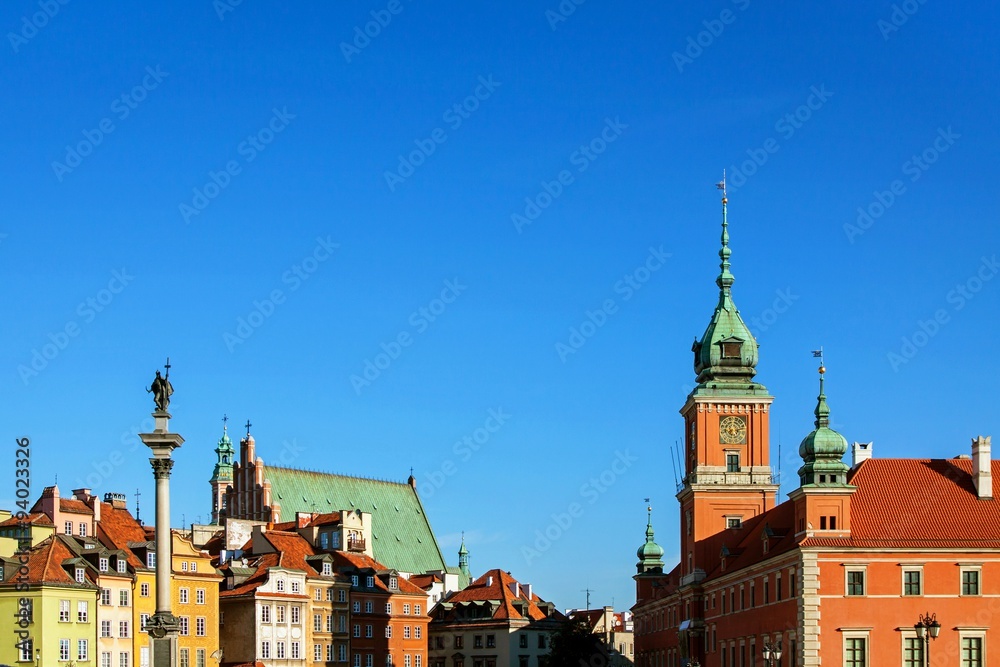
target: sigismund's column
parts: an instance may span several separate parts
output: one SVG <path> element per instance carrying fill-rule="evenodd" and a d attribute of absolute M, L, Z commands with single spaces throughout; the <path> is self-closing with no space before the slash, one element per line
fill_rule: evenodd
<path fill-rule="evenodd" d="M 173 451 L 184 442 L 183 436 L 169 431 L 169 420 L 171 416 L 167 409 L 173 389 L 169 381 L 170 362 L 168 357 L 165 377 L 158 370 L 152 385 L 147 391 L 153 393 L 156 408 L 152 414 L 154 421 L 153 433 L 140 433 L 140 438 L 152 451 L 151 463 L 155 482 L 156 596 L 156 610 L 147 623 L 147 631 L 150 636 L 151 667 L 176 667 L 178 659 L 177 649 L 179 622 L 171 610 L 171 545 L 169 478 L 174 462 L 171 457 Z"/>

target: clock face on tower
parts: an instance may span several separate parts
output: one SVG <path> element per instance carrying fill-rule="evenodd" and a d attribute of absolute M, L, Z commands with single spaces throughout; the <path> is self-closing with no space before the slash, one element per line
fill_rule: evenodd
<path fill-rule="evenodd" d="M 720 440 L 725 444 L 741 444 L 745 443 L 747 430 L 745 419 L 741 417 L 731 416 L 720 419 Z"/>

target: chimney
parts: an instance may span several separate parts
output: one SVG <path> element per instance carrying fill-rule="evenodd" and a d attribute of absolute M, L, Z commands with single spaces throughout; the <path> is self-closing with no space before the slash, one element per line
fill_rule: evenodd
<path fill-rule="evenodd" d="M 866 460 L 872 458 L 873 442 L 864 443 L 858 442 L 854 442 L 852 448 L 852 468 L 856 467 Z"/>
<path fill-rule="evenodd" d="M 514 597 L 520 597 L 519 585 L 517 581 L 514 581 L 509 584 L 509 587 Z"/>
<path fill-rule="evenodd" d="M 486 585 L 488 586 L 492 586 L 493 584 L 493 577 L 488 575 Z"/>
<path fill-rule="evenodd" d="M 312 514 L 304 512 L 296 512 L 296 522 L 297 528 L 304 528 L 308 526 L 311 522 Z"/>
<path fill-rule="evenodd" d="M 87 488 L 81 488 L 77 489 L 73 489 L 72 493 L 76 500 L 83 501 L 81 502 L 87 503 L 91 496 L 91 489 Z"/>
<path fill-rule="evenodd" d="M 529 582 L 522 585 L 523 591 L 526 597 L 530 601 L 532 598 L 532 586 Z"/>
<path fill-rule="evenodd" d="M 992 499 L 992 486 L 993 488 L 991 469 L 991 436 L 979 436 L 972 440 L 972 477 L 979 499 Z"/>
<path fill-rule="evenodd" d="M 104 502 L 110 505 L 115 509 L 127 509 L 126 497 L 125 494 L 107 492 L 104 496 Z"/>

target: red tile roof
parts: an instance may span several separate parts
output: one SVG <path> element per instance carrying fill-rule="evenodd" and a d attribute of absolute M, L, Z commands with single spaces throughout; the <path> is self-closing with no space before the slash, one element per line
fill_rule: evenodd
<path fill-rule="evenodd" d="M 256 569 L 255 573 L 242 583 L 238 585 L 231 590 L 220 591 L 219 596 L 222 598 L 235 597 L 252 593 L 261 585 L 266 582 L 269 568 L 278 566 L 280 561 L 280 554 L 274 553 L 261 555 L 254 565 Z"/>
<path fill-rule="evenodd" d="M 132 516 L 127 509 L 118 509 L 107 503 L 101 503 L 101 518 L 97 526 L 98 539 L 107 546 L 122 550 L 127 553 L 127 562 L 134 568 L 144 569 L 146 565 L 128 547 L 128 542 L 142 542 L 147 541 L 146 530 Z"/>
<path fill-rule="evenodd" d="M 92 508 L 82 501 L 73 499 L 60 499 L 60 511 L 64 512 L 86 514 L 93 515 L 93 511 Z"/>
<path fill-rule="evenodd" d="M 63 566 L 64 561 L 77 557 L 59 535 L 54 535 L 45 539 L 30 550 L 27 564 L 28 572 L 26 576 L 26 583 L 43 584 L 58 584 L 92 588 L 94 573 L 88 570 L 86 584 L 78 583 Z M 24 583 L 17 570 L 13 570 L 6 583 Z"/>
<path fill-rule="evenodd" d="M 438 575 L 434 574 L 422 574 L 418 575 L 414 575 L 409 578 L 410 582 L 425 590 L 425 591 L 433 585 L 433 584 L 442 582 L 442 578 Z"/>
<path fill-rule="evenodd" d="M 52 526 L 54 525 L 50 518 L 43 513 L 38 512 L 34 513 L 29 513 L 22 521 L 13 516 L 0 523 L 0 527 L 18 527 L 22 523 L 43 526 Z"/>
<path fill-rule="evenodd" d="M 527 618 L 538 621 L 547 617 L 537 604 L 543 602 L 534 592 L 528 598 L 524 587 L 508 573 L 497 568 L 485 573 L 462 590 L 452 594 L 442 601 L 447 603 L 500 601 L 500 605 L 494 614 L 493 619 L 521 619 L 526 618 L 513 605 L 513 600 L 522 600 L 527 602 Z M 518 596 L 514 595 L 511 584 L 518 584 Z M 560 612 L 554 611 L 551 617 L 563 617 Z"/>
<path fill-rule="evenodd" d="M 858 547 L 916 548 L 923 547 L 964 548 L 1000 548 L 1000 461 L 992 461 L 993 500 L 979 499 L 972 480 L 972 461 L 968 459 L 872 459 L 865 460 L 855 471 L 848 482 L 858 488 L 851 501 L 851 535 L 849 539 L 809 538 L 804 544 L 811 546 L 843 546 Z"/>

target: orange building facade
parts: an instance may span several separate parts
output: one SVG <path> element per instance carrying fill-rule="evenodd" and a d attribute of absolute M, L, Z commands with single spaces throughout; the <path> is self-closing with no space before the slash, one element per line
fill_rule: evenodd
<path fill-rule="evenodd" d="M 679 564 L 667 570 L 649 518 L 636 573 L 635 636 L 637 667 L 731 667 L 836 665 L 850 667 L 893 665 L 923 667 L 929 652 L 930 664 L 981 667 L 1000 662 L 1000 528 L 1000 490 L 993 481 L 1000 468 L 991 458 L 990 438 L 974 438 L 971 455 L 932 460 L 872 458 L 872 444 L 854 443 L 852 467 L 843 463 L 848 441 L 831 428 L 822 365 L 815 428 L 800 444 L 800 485 L 780 505 L 769 459 L 769 414 L 773 398 L 755 378 L 759 346 L 732 302 L 726 200 L 724 194 L 719 304 L 705 333 L 693 346 L 697 385 L 680 411 L 685 423 L 684 477 L 677 494 L 680 505 Z M 939 636 L 921 638 L 915 626 L 927 616 Z"/>

